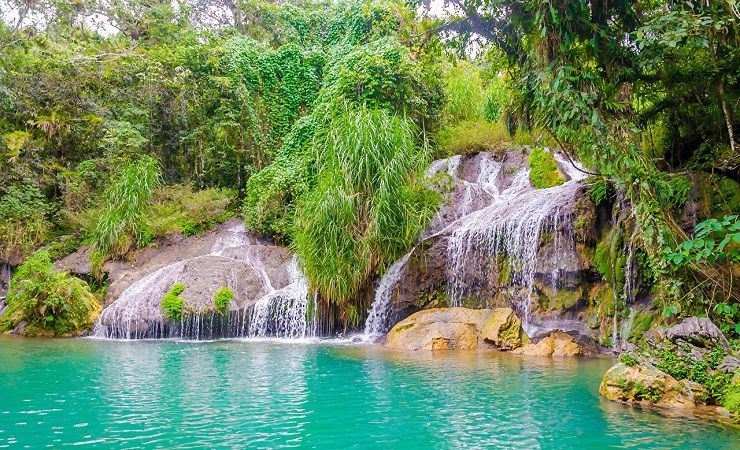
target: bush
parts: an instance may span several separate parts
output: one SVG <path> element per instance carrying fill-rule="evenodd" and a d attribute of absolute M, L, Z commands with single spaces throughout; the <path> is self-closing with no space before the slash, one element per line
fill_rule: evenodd
<path fill-rule="evenodd" d="M 48 252 L 42 250 L 35 253 L 18 268 L 11 283 L 11 289 L 6 299 L 8 308 L 0 320 L 0 331 L 8 331 L 25 321 L 24 335 L 51 335 L 58 336 L 75 335 L 90 330 L 101 309 L 100 305 L 86 282 L 59 270 L 54 267 Z"/>
<path fill-rule="evenodd" d="M 345 320 L 349 319 L 347 305 L 378 272 L 383 270 L 411 246 L 436 209 L 439 197 L 422 184 L 423 172 L 428 160 L 426 151 L 418 147 L 416 141 L 417 131 L 411 122 L 383 110 L 346 106 L 343 112 L 332 118 L 326 134 L 316 141 L 315 151 L 320 167 L 318 184 L 299 205 L 301 213 L 296 219 L 294 246 L 312 286 L 326 299 L 344 307 Z"/>
<path fill-rule="evenodd" d="M 484 120 L 465 120 L 453 126 L 442 128 L 437 134 L 437 140 L 444 156 L 449 156 L 459 154 L 464 154 L 483 151 L 500 152 L 506 151 L 512 145 L 508 138 L 503 126 L 497 123 L 491 123 Z"/>
<path fill-rule="evenodd" d="M 203 232 L 233 216 L 233 212 L 227 209 L 235 197 L 235 192 L 226 189 L 212 188 L 196 191 L 189 185 L 174 185 L 160 188 L 153 192 L 152 199 L 145 215 L 144 224 L 154 237 L 167 235 L 172 232 L 180 232 L 185 236 L 192 236 Z"/>
<path fill-rule="evenodd" d="M 184 305 L 184 299 L 180 295 L 185 291 L 185 285 L 182 283 L 174 283 L 170 290 L 162 299 L 161 305 L 166 317 L 174 321 L 179 321 L 182 317 Z"/>
<path fill-rule="evenodd" d="M 529 157 L 530 176 L 530 180 L 533 186 L 538 189 L 547 188 L 563 184 L 565 180 L 559 172 L 557 164 L 553 156 L 540 147 L 535 147 L 532 151 Z"/>
<path fill-rule="evenodd" d="M 222 287 L 224 288 L 219 289 L 215 295 L 214 300 L 215 310 L 222 315 L 228 313 L 231 301 L 234 297 L 234 291 L 227 287 Z"/>
<path fill-rule="evenodd" d="M 46 240 L 53 225 L 47 220 L 47 216 L 50 212 L 51 208 L 41 190 L 35 184 L 9 187 L 7 193 L 0 198 L 0 260 L 9 260 L 15 258 L 21 258 L 27 255 Z"/>
<path fill-rule="evenodd" d="M 151 233 L 147 233 L 144 221 L 147 205 L 160 180 L 160 169 L 156 160 L 148 156 L 143 156 L 137 161 L 128 163 L 123 166 L 119 174 L 110 184 L 104 196 L 104 205 L 93 228 L 90 233 L 91 257 L 91 264 L 95 270 L 99 270 L 103 263 L 112 256 L 121 256 L 125 254 L 136 244 L 140 245 L 151 239 Z"/>

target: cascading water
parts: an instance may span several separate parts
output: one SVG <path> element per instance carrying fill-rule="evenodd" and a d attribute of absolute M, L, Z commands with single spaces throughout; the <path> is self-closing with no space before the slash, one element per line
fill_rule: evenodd
<path fill-rule="evenodd" d="M 167 265 L 136 281 L 123 291 L 117 300 L 103 311 L 93 331 L 94 336 L 107 338 L 132 339 L 179 337 L 189 339 L 207 339 L 217 337 L 241 338 L 252 337 L 305 338 L 316 335 L 316 313 L 310 309 L 311 304 L 308 294 L 308 286 L 295 257 L 287 265 L 287 282 L 281 287 L 274 287 L 279 280 L 273 280 L 260 257 L 260 253 L 268 251 L 269 246 L 250 245 L 252 239 L 241 224 L 229 229 L 213 243 L 208 254 Z M 226 273 L 226 284 L 241 296 L 246 292 L 239 268 L 246 264 L 261 287 L 254 297 L 241 300 L 245 307 L 233 309 L 223 315 L 213 311 L 212 305 L 199 309 L 187 303 L 180 320 L 174 323 L 166 318 L 161 306 L 161 300 L 174 283 L 188 283 L 188 266 L 209 259 L 220 263 L 232 261 L 235 268 Z"/>
<path fill-rule="evenodd" d="M 401 277 L 402 272 L 413 251 L 393 263 L 386 273 L 381 279 L 377 287 L 374 299 L 372 303 L 371 309 L 366 321 L 364 332 L 365 339 L 370 340 L 386 333 L 392 324 L 390 322 L 390 304 L 392 300 L 393 293 Z"/>
<path fill-rule="evenodd" d="M 292 339 L 315 337 L 317 333 L 317 325 L 316 308 L 311 308 L 313 299 L 308 296 L 308 283 L 304 275 L 300 270 L 296 256 L 288 267 L 290 280 L 289 284 L 283 288 L 269 292 L 257 301 L 252 310 L 246 335 L 250 337 L 266 337 L 271 336 Z M 244 310 L 244 315 L 248 314 L 248 310 Z"/>
<path fill-rule="evenodd" d="M 451 305 L 456 306 L 462 305 L 464 298 L 479 292 L 483 286 L 471 284 L 470 280 L 492 273 L 497 260 L 506 258 L 512 271 L 511 284 L 522 286 L 527 291 L 514 306 L 521 315 L 526 327 L 529 323 L 530 309 L 535 271 L 537 267 L 539 250 L 544 232 L 551 233 L 556 246 L 575 245 L 571 224 L 573 218 L 567 207 L 573 203 L 579 188 L 578 182 L 586 175 L 577 170 L 565 170 L 571 180 L 561 185 L 545 189 L 534 189 L 529 182 L 529 169 L 516 172 L 508 188 L 499 193 L 492 191 L 493 199 L 492 204 L 468 215 L 450 226 L 454 228 L 448 241 L 448 288 Z M 553 281 L 557 279 L 558 272 L 556 268 L 552 274 Z M 556 160 L 563 161 L 562 157 L 556 154 Z"/>
<path fill-rule="evenodd" d="M 510 152 L 503 156 L 483 152 L 469 157 L 458 156 L 434 162 L 425 174 L 433 181 L 440 172 L 452 178 L 452 190 L 423 239 L 432 245 L 440 240 L 446 247 L 446 270 L 445 281 L 451 306 L 461 306 L 468 297 L 489 295 L 491 287 L 500 281 L 492 279 L 499 264 L 505 259 L 509 270 L 508 286 L 523 288 L 524 296 L 520 293 L 512 305 L 522 316 L 526 327 L 528 323 L 540 248 L 545 237 L 551 237 L 555 255 L 575 255 L 576 242 L 573 224 L 574 216 L 573 206 L 580 187 L 579 181 L 587 177 L 581 168 L 557 152 L 553 155 L 561 170 L 570 179 L 564 184 L 546 189 L 536 189 L 531 186 L 529 170 L 521 167 L 526 163 L 526 156 L 519 152 Z M 382 334 L 389 329 L 392 309 L 391 298 L 404 274 L 410 253 L 394 263 L 380 282 L 365 327 L 365 336 Z M 550 261 L 550 284 L 556 289 L 561 271 L 578 263 Z"/>

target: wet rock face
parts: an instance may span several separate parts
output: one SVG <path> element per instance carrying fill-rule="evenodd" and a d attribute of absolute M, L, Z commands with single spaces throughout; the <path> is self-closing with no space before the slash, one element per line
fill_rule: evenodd
<path fill-rule="evenodd" d="M 110 279 L 107 305 L 94 329 L 94 335 L 117 338 L 155 338 L 168 337 L 203 338 L 245 336 L 251 333 L 298 337 L 308 334 L 306 314 L 307 292 L 293 255 L 287 248 L 272 245 L 254 236 L 237 220 L 231 220 L 202 235 L 189 238 L 173 236 L 159 240 L 156 247 L 148 247 L 135 253 L 130 261 L 112 261 L 103 266 Z M 179 297 L 183 299 L 182 315 L 179 321 L 167 317 L 162 306 L 163 299 L 175 283 L 181 283 L 186 287 Z M 80 274 L 89 273 L 85 248 L 57 262 L 58 268 Z M 234 294 L 226 310 L 215 311 L 215 294 L 222 288 L 229 288 Z"/>
<path fill-rule="evenodd" d="M 428 179 L 446 196 L 443 205 L 419 243 L 412 251 L 400 272 L 390 305 L 389 325 L 424 307 L 462 306 L 479 308 L 512 307 L 528 326 L 541 323 L 540 317 L 546 315 L 551 320 L 567 310 L 568 319 L 579 318 L 578 310 L 587 306 L 587 298 L 582 287 L 597 278 L 584 245 L 596 242 L 596 209 L 589 197 L 587 187 L 578 182 L 584 175 L 566 164 L 561 156 L 556 157 L 567 180 L 566 184 L 547 189 L 535 189 L 530 185 L 526 151 L 515 150 L 503 154 L 481 153 L 454 157 L 434 162 L 427 172 Z"/>

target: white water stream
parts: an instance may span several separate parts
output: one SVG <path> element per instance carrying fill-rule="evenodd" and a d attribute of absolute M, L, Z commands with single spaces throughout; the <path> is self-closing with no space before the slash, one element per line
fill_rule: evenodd
<path fill-rule="evenodd" d="M 121 293 L 118 299 L 105 309 L 92 332 L 95 337 L 128 339 L 179 337 L 189 339 L 206 339 L 214 337 L 258 337 L 303 338 L 316 336 L 316 318 L 315 313 L 309 318 L 309 305 L 308 286 L 295 257 L 287 266 L 288 285 L 276 290 L 259 254 L 260 245 L 249 245 L 250 237 L 242 224 L 231 228 L 214 242 L 207 256 L 217 256 L 248 264 L 261 281 L 262 291 L 258 299 L 246 299 L 252 306 L 244 308 L 240 311 L 232 310 L 223 317 L 210 311 L 195 311 L 185 312 L 178 323 L 172 324 L 165 318 L 160 301 L 174 284 L 187 281 L 184 277 L 186 266 L 190 260 L 182 260 L 158 269 L 133 283 Z M 240 281 L 237 273 L 232 273 L 228 285 L 237 287 Z"/>

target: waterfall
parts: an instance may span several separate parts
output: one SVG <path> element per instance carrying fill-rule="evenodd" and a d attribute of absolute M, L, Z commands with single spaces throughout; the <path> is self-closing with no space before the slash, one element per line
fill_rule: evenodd
<path fill-rule="evenodd" d="M 126 288 L 116 300 L 103 311 L 93 331 L 94 336 L 106 338 L 125 339 L 163 338 L 207 339 L 217 337 L 230 337 L 235 338 L 260 337 L 301 338 L 316 336 L 317 326 L 316 314 L 308 295 L 308 285 L 295 257 L 286 265 L 288 284 L 277 290 L 259 255 L 261 245 L 249 245 L 250 237 L 242 224 L 229 229 L 213 243 L 208 254 L 191 259 L 179 261 L 160 268 L 136 281 Z M 174 283 L 187 282 L 185 274 L 187 264 L 191 261 L 212 256 L 231 259 L 248 264 L 259 279 L 263 288 L 257 299 L 247 299 L 249 306 L 222 315 L 211 310 L 184 312 L 179 322 L 173 323 L 165 317 L 161 304 L 161 300 Z M 230 273 L 228 284 L 236 289 L 240 283 L 238 273 Z"/>
<path fill-rule="evenodd" d="M 365 325 L 364 334 L 368 340 L 386 333 L 392 324 L 390 323 L 390 306 L 393 294 L 400 279 L 404 268 L 414 250 L 412 250 L 405 255 L 400 259 L 394 262 L 385 274 L 381 279 L 376 289 L 375 296 Z"/>
<path fill-rule="evenodd" d="M 12 277 L 12 267 L 7 263 L 0 263 L 0 315 L 1 317 L 7 307 L 6 300 L 6 296 L 10 289 L 10 284 Z"/>
<path fill-rule="evenodd" d="M 293 339 L 315 337 L 317 333 L 317 316 L 315 307 L 311 309 L 313 300 L 308 296 L 308 282 L 299 267 L 297 258 L 295 255 L 288 268 L 290 280 L 289 284 L 283 288 L 269 292 L 257 301 L 252 310 L 248 328 L 246 335 L 250 337 L 266 337 L 270 336 Z M 243 313 L 248 315 L 248 309 Z"/>
<path fill-rule="evenodd" d="M 497 257 L 506 258 L 513 271 L 512 283 L 526 288 L 526 295 L 513 305 L 521 315 L 525 325 L 529 323 L 530 309 L 535 271 L 537 267 L 539 249 L 543 232 L 551 232 L 554 238 L 559 231 L 555 226 L 560 222 L 573 220 L 570 214 L 564 214 L 564 208 L 572 204 L 579 187 L 578 182 L 570 181 L 562 185 L 546 189 L 533 189 L 528 187 L 529 170 L 523 170 L 515 176 L 511 186 L 502 192 L 490 206 L 464 217 L 450 236 L 447 249 L 448 261 L 448 285 L 452 306 L 461 306 L 464 298 L 479 291 L 482 286 L 470 285 L 470 280 L 492 273 Z"/>
<path fill-rule="evenodd" d="M 448 193 L 446 201 L 423 237 L 432 247 L 438 241 L 444 245 L 445 271 L 444 280 L 451 306 L 462 306 L 466 298 L 491 294 L 486 291 L 496 286 L 499 280 L 493 280 L 497 267 L 504 259 L 508 263 L 510 278 L 507 286 L 522 287 L 523 295 L 518 296 L 511 306 L 521 315 L 526 327 L 530 325 L 530 307 L 534 291 L 534 280 L 538 270 L 538 258 L 545 234 L 552 236 L 553 253 L 575 255 L 576 241 L 573 224 L 575 214 L 573 206 L 581 186 L 579 182 L 587 176 L 576 163 L 572 163 L 561 153 L 551 152 L 567 181 L 561 185 L 545 189 L 536 189 L 531 185 L 529 168 L 524 167 L 527 157 L 517 150 L 501 155 L 485 152 L 464 156 L 458 155 L 432 163 L 426 173 L 428 179 L 442 173 L 452 178 L 452 191 Z M 393 308 L 392 299 L 398 284 L 405 275 L 405 268 L 412 252 L 423 251 L 424 245 L 420 245 L 394 263 L 380 281 L 365 326 L 364 337 L 381 335 L 391 326 Z M 556 259 L 548 273 L 552 287 L 557 289 L 561 271 L 569 265 Z"/>

